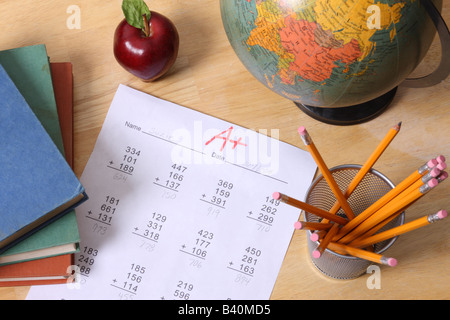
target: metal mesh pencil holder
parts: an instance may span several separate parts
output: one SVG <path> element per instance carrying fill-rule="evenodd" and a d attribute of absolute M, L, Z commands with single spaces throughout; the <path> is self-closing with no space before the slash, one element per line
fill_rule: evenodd
<path fill-rule="evenodd" d="M 324 274 L 332 278 L 339 279 L 354 279 L 364 274 L 372 262 L 351 256 L 338 254 L 326 248 L 321 257 L 317 259 L 313 258 L 312 253 L 318 246 L 319 242 L 310 240 L 311 231 L 307 231 L 308 247 L 310 256 L 315 267 Z M 372 169 L 365 176 L 347 200 L 355 215 L 358 215 L 392 189 L 394 185 L 388 178 L 376 170 Z M 305 198 L 305 202 L 319 208 L 329 211 L 335 203 L 336 199 L 326 180 L 320 175 L 313 182 L 308 190 Z M 342 165 L 330 169 L 332 175 L 340 189 L 344 193 L 350 183 L 361 167 L 360 165 Z M 397 237 L 374 244 L 374 252 L 381 254 L 391 246 L 397 238 Z M 384 226 L 378 233 L 404 223 L 404 212 Z M 321 218 L 308 212 L 304 212 L 306 221 L 311 222 L 320 222 Z M 336 214 L 342 216 L 346 216 L 341 208 Z"/>

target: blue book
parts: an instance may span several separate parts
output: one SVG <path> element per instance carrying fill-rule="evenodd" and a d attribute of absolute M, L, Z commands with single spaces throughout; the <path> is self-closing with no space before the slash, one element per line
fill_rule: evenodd
<path fill-rule="evenodd" d="M 1 65 L 0 67 L 0 229 L 0 253 L 6 250 L 43 227 L 71 210 L 86 200 L 87 196 L 83 187 L 63 156 L 12 81 Z"/>

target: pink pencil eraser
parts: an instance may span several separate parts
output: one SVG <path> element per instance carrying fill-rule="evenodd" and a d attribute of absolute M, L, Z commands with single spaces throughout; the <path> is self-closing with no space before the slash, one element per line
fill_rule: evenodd
<path fill-rule="evenodd" d="M 437 215 L 439 219 L 443 219 L 447 217 L 448 215 L 447 211 L 445 210 L 440 210 L 437 214 Z"/>
<path fill-rule="evenodd" d="M 440 163 L 435 167 L 438 168 L 439 170 L 443 170 L 447 168 L 447 166 L 445 162 L 442 162 Z"/>
<path fill-rule="evenodd" d="M 318 250 L 314 250 L 312 253 L 312 256 L 316 259 L 320 258 L 321 254 Z"/>
<path fill-rule="evenodd" d="M 432 188 L 436 187 L 438 184 L 438 180 L 434 178 L 432 179 L 428 182 L 428 186 Z"/>
<path fill-rule="evenodd" d="M 444 171 L 443 173 L 442 171 L 438 178 L 442 181 L 448 178 L 448 173 Z"/>
<path fill-rule="evenodd" d="M 295 229 L 299 230 L 303 228 L 302 223 L 299 221 L 295 222 L 294 225 Z"/>
<path fill-rule="evenodd" d="M 281 199 L 281 193 L 277 192 L 274 192 L 273 195 L 273 199 L 277 200 Z"/>
<path fill-rule="evenodd" d="M 308 134 L 307 133 L 307 131 L 305 127 L 303 126 L 302 126 L 298 128 L 298 133 L 303 136 L 304 135 Z"/>
<path fill-rule="evenodd" d="M 430 175 L 435 178 L 436 177 L 441 173 L 441 170 L 436 167 L 434 168 L 430 171 Z"/>
<path fill-rule="evenodd" d="M 439 163 L 444 162 L 445 162 L 446 158 L 442 155 L 438 156 L 436 159 Z"/>
<path fill-rule="evenodd" d="M 395 267 L 397 264 L 397 260 L 394 258 L 389 258 L 387 261 L 388 265 L 392 267 Z"/>
<path fill-rule="evenodd" d="M 310 237 L 310 240 L 314 242 L 319 240 L 319 235 L 316 233 L 312 233 Z"/>
<path fill-rule="evenodd" d="M 439 163 L 436 159 L 432 159 L 428 161 L 427 164 L 428 167 L 431 168 L 435 166 Z"/>

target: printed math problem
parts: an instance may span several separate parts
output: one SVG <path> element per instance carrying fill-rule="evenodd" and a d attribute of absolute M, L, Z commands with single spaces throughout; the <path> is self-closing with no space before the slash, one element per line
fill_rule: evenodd
<path fill-rule="evenodd" d="M 296 208 L 281 205 L 270 196 L 277 190 L 303 198 L 315 174 L 316 166 L 309 153 L 265 135 L 160 99 L 121 85 L 118 90 L 107 114 L 93 151 L 80 179 L 90 198 L 78 207 L 76 212 L 80 236 L 80 252 L 75 255 L 75 263 L 81 272 L 79 289 L 71 290 L 64 286 L 32 286 L 28 298 L 33 299 L 99 300 L 114 299 L 132 300 L 143 299 L 188 300 L 199 299 L 269 299 L 294 231 L 293 223 L 298 220 L 300 213 Z M 272 172 L 259 170 L 270 163 L 279 168 Z"/>
<path fill-rule="evenodd" d="M 171 171 L 169 171 L 168 175 L 161 179 L 158 177 L 156 177 L 153 183 L 158 186 L 164 188 L 168 189 L 177 193 L 184 179 L 184 174 L 188 167 L 180 165 L 174 164 L 172 165 L 171 166 Z"/>

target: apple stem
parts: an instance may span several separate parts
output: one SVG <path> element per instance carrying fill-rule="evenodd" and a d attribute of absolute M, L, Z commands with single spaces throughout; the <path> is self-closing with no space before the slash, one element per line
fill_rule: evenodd
<path fill-rule="evenodd" d="M 150 36 L 150 29 L 146 14 L 143 15 L 145 29 L 144 30 L 145 36 L 148 37 Z"/>

